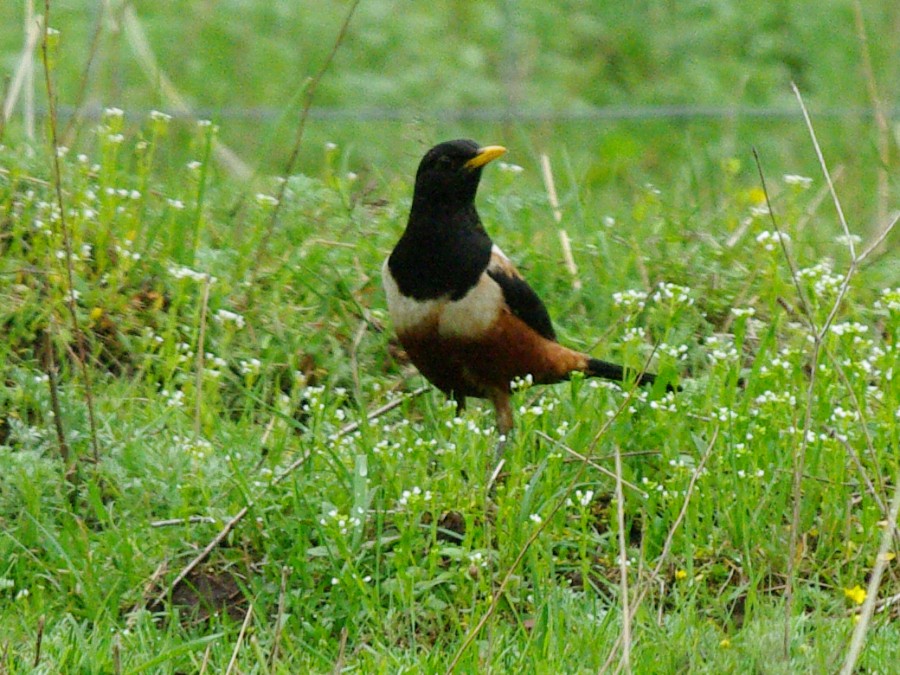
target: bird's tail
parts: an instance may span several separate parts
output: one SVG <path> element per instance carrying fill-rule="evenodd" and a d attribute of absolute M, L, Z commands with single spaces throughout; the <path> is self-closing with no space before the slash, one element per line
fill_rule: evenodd
<path fill-rule="evenodd" d="M 621 382 L 636 376 L 637 385 L 652 385 L 656 379 L 656 375 L 648 372 L 638 373 L 630 369 L 626 370 L 622 366 L 594 358 L 589 358 L 587 368 L 584 374 L 590 377 L 598 377 Z M 667 389 L 672 389 L 670 385 Z"/>

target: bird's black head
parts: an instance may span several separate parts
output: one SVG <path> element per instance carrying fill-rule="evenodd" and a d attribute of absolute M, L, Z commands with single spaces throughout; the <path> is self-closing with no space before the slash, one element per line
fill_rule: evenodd
<path fill-rule="evenodd" d="M 472 140 L 455 140 L 438 144 L 427 152 L 421 161 L 417 172 L 412 206 L 406 230 L 388 260 L 389 269 L 402 294 L 418 300 L 433 299 L 449 295 L 454 300 L 462 297 L 477 283 L 490 262 L 492 242 L 482 226 L 474 204 L 474 200 L 483 166 L 505 152 L 505 148 L 498 146 L 480 146 Z"/>
<path fill-rule="evenodd" d="M 484 165 L 505 153 L 505 148 L 498 146 L 480 146 L 472 140 L 460 139 L 438 144 L 429 150 L 422 159 L 417 172 L 414 193 L 414 206 L 426 210 L 454 211 L 454 207 L 467 205 L 473 202 Z"/>

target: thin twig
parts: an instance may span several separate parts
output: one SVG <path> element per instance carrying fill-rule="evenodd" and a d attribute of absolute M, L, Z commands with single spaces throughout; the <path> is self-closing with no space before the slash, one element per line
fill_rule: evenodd
<path fill-rule="evenodd" d="M 858 416 L 859 425 L 863 433 L 870 459 L 876 466 L 878 462 L 877 455 L 864 408 L 841 363 L 826 346 L 825 352 L 836 371 L 850 397 L 853 408 Z M 887 495 L 883 479 L 880 473 L 876 472 L 879 492 L 875 499 L 882 513 L 886 515 L 886 503 Z M 861 463 L 854 453 L 854 458 L 857 463 L 857 467 L 861 474 L 864 482 L 868 485 L 873 485 L 865 473 Z M 851 446 L 847 445 L 848 451 Z"/>
<path fill-rule="evenodd" d="M 124 8 L 122 14 L 122 23 L 129 43 L 144 74 L 154 87 L 158 88 L 164 98 L 168 99 L 173 108 L 185 116 L 193 116 L 191 108 L 165 72 L 159 66 L 143 27 L 132 4 L 128 3 Z M 236 153 L 218 139 L 213 137 L 213 151 L 218 162 L 235 178 L 245 182 L 251 178 L 252 172 Z"/>
<path fill-rule="evenodd" d="M 655 567 L 650 575 L 651 579 L 658 577 L 671 549 L 675 533 L 686 515 L 687 509 L 698 479 L 703 473 L 706 464 L 713 451 L 720 429 L 718 425 L 714 428 L 712 436 L 702 456 L 700 461 L 692 475 L 685 493 L 684 499 L 680 510 L 668 533 Z M 632 609 L 632 615 L 636 612 L 640 603 L 646 594 L 646 590 L 638 596 Z"/>
<path fill-rule="evenodd" d="M 236 666 L 237 660 L 245 635 L 253 614 L 253 604 L 250 602 L 237 639 L 233 651 L 232 655 L 225 672 L 225 675 L 230 675 Z"/>
<path fill-rule="evenodd" d="M 190 524 L 213 524 L 217 522 L 215 518 L 208 516 L 191 516 L 187 518 L 176 518 L 159 520 L 153 521 L 149 523 L 151 527 L 156 528 L 175 526 Z"/>
<path fill-rule="evenodd" d="M 58 371 L 54 346 L 51 337 L 55 323 L 51 317 L 50 324 L 43 340 L 43 356 L 42 361 L 47 378 L 50 396 L 51 409 L 53 414 L 53 420 L 60 456 L 66 468 L 67 475 L 70 470 L 71 452 L 67 440 L 64 427 L 58 388 Z"/>
<path fill-rule="evenodd" d="M 853 0 L 854 12 L 857 35 L 860 45 L 863 71 L 866 82 L 868 95 L 873 108 L 874 117 L 878 133 L 878 141 L 877 146 L 880 163 L 878 169 L 878 185 L 877 214 L 879 223 L 886 222 L 888 205 L 890 198 L 890 186 L 888 169 L 890 161 L 890 127 L 885 111 L 884 104 L 879 92 L 870 53 L 867 33 L 861 4 L 859 0 Z"/>
<path fill-rule="evenodd" d="M 360 322 L 359 326 L 354 334 L 351 345 L 350 356 L 351 375 L 354 386 L 354 396 L 359 405 L 363 406 L 363 398 L 361 382 L 359 374 L 359 363 L 358 356 L 359 348 L 366 333 L 366 330 L 369 324 L 368 320 L 364 318 Z"/>
<path fill-rule="evenodd" d="M 779 227 L 771 204 L 763 170 L 758 154 L 754 148 L 753 153 L 772 224 L 779 236 L 782 251 L 786 259 L 811 333 L 814 337 L 814 346 L 811 371 L 806 394 L 806 404 L 801 442 L 792 459 L 792 513 L 789 540 L 785 594 L 785 622 L 783 638 L 783 651 L 785 660 L 789 657 L 789 651 L 791 635 L 791 620 L 794 595 L 793 590 L 796 562 L 796 551 L 799 534 L 800 508 L 802 497 L 802 481 L 812 419 L 812 404 L 817 375 L 822 340 L 815 326 L 812 310 L 800 283 L 795 263 L 788 250 L 785 239 Z"/>
<path fill-rule="evenodd" d="M 866 249 L 861 253 L 857 259 L 857 263 L 862 263 L 888 236 L 897 224 L 898 220 L 900 220 L 900 212 L 895 212 L 891 217 L 891 222 L 880 232 Z"/>
<path fill-rule="evenodd" d="M 33 668 L 35 669 L 39 666 L 41 658 L 42 644 L 46 618 L 45 615 L 41 615 L 38 621 L 37 632 L 35 643 L 35 650 L 33 662 Z"/>
<path fill-rule="evenodd" d="M 832 197 L 849 249 L 851 260 L 828 316 L 820 327 L 816 328 L 814 316 L 803 292 L 795 271 L 795 266 L 787 248 L 782 241 L 782 249 L 791 268 L 793 280 L 803 306 L 803 310 L 814 340 L 810 379 L 808 385 L 805 418 L 800 447 L 794 457 L 794 476 L 792 490 L 792 515 L 785 587 L 785 618 L 783 648 L 785 658 L 789 658 L 796 564 L 796 550 L 799 536 L 800 504 L 802 497 L 801 484 L 811 422 L 814 390 L 820 357 L 823 350 L 824 340 L 839 310 L 848 291 L 850 282 L 857 270 L 862 256 L 857 256 L 854 242 L 814 129 L 802 96 L 796 84 L 792 83 L 792 88 L 797 98 L 813 145 Z M 754 150 L 762 186 L 768 202 L 768 193 L 759 159 Z M 884 239 L 896 223 L 896 219 L 879 236 L 879 242 Z M 770 207 L 770 216 L 777 229 L 774 213 Z M 874 247 L 869 247 L 863 255 L 867 255 Z"/>
<path fill-rule="evenodd" d="M 90 440 L 95 463 L 99 463 L 100 455 L 98 436 L 93 400 L 92 381 L 87 357 L 86 338 L 80 327 L 76 308 L 72 245 L 72 237 L 66 216 L 66 208 L 63 196 L 57 120 L 57 103 L 51 75 L 49 47 L 50 0 L 45 0 L 44 30 L 41 48 L 49 115 L 49 135 L 54 187 L 56 200 L 59 211 L 59 221 L 62 232 L 65 257 L 67 305 L 78 350 L 78 359 L 83 376 L 90 432 Z"/>
<path fill-rule="evenodd" d="M 114 636 L 112 645 L 113 667 L 114 675 L 120 675 L 122 671 L 121 664 L 121 633 L 117 631 Z"/>
<path fill-rule="evenodd" d="M 557 194 L 549 156 L 545 153 L 540 153 L 540 163 L 543 180 L 556 225 L 561 227 L 562 214 Z M 565 228 L 559 227 L 558 231 L 564 260 L 566 267 L 573 279 L 573 288 L 579 291 L 582 287 L 582 283 L 578 275 L 578 269 L 572 252 L 570 239 Z"/>
<path fill-rule="evenodd" d="M 770 220 L 778 236 L 780 246 L 788 264 L 790 273 L 798 294 L 805 315 L 810 322 L 810 326 L 814 331 L 813 313 L 809 302 L 799 280 L 799 275 L 797 267 L 787 248 L 786 233 L 782 231 L 775 216 L 770 196 L 758 152 L 754 146 L 752 153 L 756 164 L 761 185 L 763 191 Z"/>
<path fill-rule="evenodd" d="M 251 502 L 240 509 L 236 515 L 232 517 L 218 533 L 196 557 L 181 570 L 169 587 L 173 591 L 183 581 L 187 578 L 192 571 L 222 542 L 229 533 L 248 513 L 253 502 Z M 164 590 L 155 600 L 153 605 L 161 605 L 167 596 L 169 591 Z M 308 453 L 303 456 L 304 460 L 309 458 Z"/>
<path fill-rule="evenodd" d="M 269 488 L 279 484 L 297 469 L 308 461 L 311 455 L 310 451 L 306 451 L 302 455 L 283 470 L 270 482 L 256 498 L 251 500 L 226 522 L 224 526 L 196 557 L 191 560 L 179 573 L 167 589 L 160 593 L 152 604 L 161 605 L 169 593 L 188 577 L 193 570 L 206 559 L 211 552 L 217 547 L 246 515 L 255 504 L 257 499 L 263 495 Z M 423 386 L 406 396 L 387 403 L 367 415 L 366 420 L 371 421 L 428 390 L 428 386 Z M 362 424 L 358 421 L 354 421 L 341 428 L 334 436 L 334 441 L 356 431 Z"/>
<path fill-rule="evenodd" d="M 562 449 L 579 461 L 586 462 L 593 468 L 611 478 L 618 480 L 618 477 L 616 473 L 607 469 L 598 463 L 593 459 L 571 448 L 558 439 L 554 439 L 543 431 L 535 430 L 536 435 Z M 626 480 L 622 479 L 622 484 L 639 493 L 645 500 L 649 495 L 643 490 L 636 485 Z M 615 453 L 621 456 L 640 454 L 653 454 L 651 453 Z"/>
<path fill-rule="evenodd" d="M 99 50 L 100 38 L 102 34 L 107 4 L 107 0 L 98 0 L 98 11 L 87 58 L 81 76 L 72 114 L 67 123 L 61 135 L 66 145 L 71 142 L 70 137 L 79 118 L 87 93 L 89 79 L 94 61 Z"/>
<path fill-rule="evenodd" d="M 0 144 L 2 144 L 4 138 L 7 120 L 4 113 L 6 106 L 6 102 L 10 99 L 11 77 L 7 75 L 3 77 L 2 89 L 0 87 Z"/>
<path fill-rule="evenodd" d="M 630 610 L 630 615 L 634 616 L 649 591 L 649 584 L 653 579 L 658 578 L 663 566 L 667 561 L 675 535 L 686 515 L 687 510 L 697 482 L 702 473 L 715 445 L 719 432 L 719 426 L 717 425 L 698 465 L 692 475 L 685 493 L 681 508 L 675 520 L 669 530 L 661 552 L 657 559 L 657 563 L 648 578 L 648 584 L 643 586 L 642 590 L 638 594 Z M 613 646 L 605 663 L 600 670 L 601 674 L 608 669 L 614 658 L 622 638 L 621 633 Z"/>
<path fill-rule="evenodd" d="M 896 604 L 900 601 L 900 593 L 880 599 L 876 603 L 876 607 L 879 611 L 883 611 Z M 896 528 L 896 522 L 895 524 L 895 530 Z"/>
<path fill-rule="evenodd" d="M 840 222 L 847 240 L 851 258 L 856 259 L 855 246 L 840 201 L 838 197 L 829 171 L 816 136 L 811 120 L 799 89 L 795 83 L 791 81 L 791 87 L 798 101 L 820 165 L 824 175 L 836 209 Z"/>
<path fill-rule="evenodd" d="M 614 445 L 615 453 L 615 473 L 616 479 L 615 496 L 617 508 L 617 516 L 619 555 L 620 591 L 622 610 L 622 630 L 621 635 L 622 651 L 621 666 L 627 674 L 631 672 L 632 634 L 630 604 L 628 589 L 628 560 L 625 531 L 625 506 L 623 488 L 621 451 L 618 444 Z"/>
<path fill-rule="evenodd" d="M 887 507 L 871 480 L 866 473 L 858 454 L 843 435 L 834 429 L 829 429 L 830 435 L 838 440 L 844 447 L 848 455 L 854 463 L 870 496 L 875 502 L 882 514 L 887 518 Z"/>
<path fill-rule="evenodd" d="M 282 632 L 285 620 L 285 613 L 287 580 L 291 569 L 286 565 L 281 568 L 281 581 L 277 609 L 272 647 L 268 660 L 269 669 L 272 669 L 277 660 Z"/>
<path fill-rule="evenodd" d="M 31 183 L 45 187 L 51 187 L 51 182 L 33 176 L 21 175 L 17 173 L 14 179 L 26 182 Z M 12 173 L 10 170 L 4 167 L 0 167 L 0 175 L 11 177 Z"/>
<path fill-rule="evenodd" d="M 880 546 L 868 585 L 866 599 L 863 605 L 859 621 L 855 626 L 848 653 L 840 675 L 849 675 L 855 672 L 855 666 L 863 647 L 865 639 L 873 614 L 882 577 L 887 564 L 891 559 L 889 552 L 893 538 L 893 532 L 897 525 L 898 517 L 900 513 L 900 474 L 895 479 L 895 487 L 887 523 L 882 534 Z"/>
<path fill-rule="evenodd" d="M 211 284 L 211 277 L 206 275 L 199 322 L 199 332 L 197 350 L 197 359 L 195 387 L 195 407 L 194 430 L 194 440 L 200 439 L 201 425 L 201 418 L 203 398 L 203 379 L 204 373 L 205 339 L 207 320 L 208 303 Z"/>
<path fill-rule="evenodd" d="M 338 657 L 332 671 L 333 675 L 338 675 L 342 672 L 344 664 L 346 647 L 349 632 L 346 626 L 341 629 Z"/>
<path fill-rule="evenodd" d="M 35 140 L 35 101 L 34 68 L 33 44 L 24 63 L 24 98 L 23 113 L 26 135 L 29 140 Z M 26 45 L 29 41 L 28 37 L 34 22 L 34 0 L 25 0 L 25 7 L 24 28 L 26 36 Z"/>
<path fill-rule="evenodd" d="M 829 196 L 829 189 L 827 184 L 819 187 L 815 194 L 805 208 L 803 214 L 797 219 L 794 230 L 799 234 L 803 232 L 814 216 L 817 212 L 825 198 Z M 838 165 L 831 173 L 834 184 L 838 184 L 842 178 L 844 173 L 844 169 L 843 165 Z"/>
<path fill-rule="evenodd" d="M 301 110 L 292 150 L 283 172 L 276 203 L 272 210 L 272 214 L 267 227 L 262 236 L 256 252 L 254 270 L 260 269 L 260 264 L 267 251 L 269 241 L 276 228 L 287 191 L 288 179 L 292 174 L 300 153 L 304 133 L 316 91 L 323 77 L 333 61 L 346 36 L 352 18 L 361 0 L 353 0 L 329 52 L 317 73 L 305 84 L 305 100 Z"/>
<path fill-rule="evenodd" d="M 206 647 L 201 664 L 199 671 L 199 675 L 205 675 L 207 670 L 211 655 L 212 643 L 208 643 Z"/>
<path fill-rule="evenodd" d="M 588 465 L 588 461 L 583 461 L 547 516 L 537 526 L 522 546 L 495 590 L 490 604 L 477 623 L 470 631 L 458 649 L 445 672 L 448 675 L 454 671 L 462 657 L 483 629 L 498 607 L 501 598 L 521 562 L 533 544 L 565 503 L 569 496 L 580 482 Z M 600 441 L 617 418 L 630 404 L 638 389 L 636 383 L 610 417 L 609 416 L 592 440 L 585 455 L 586 459 L 591 457 Z M 641 374 L 645 373 L 647 365 L 655 354 L 656 348 L 648 357 Z"/>

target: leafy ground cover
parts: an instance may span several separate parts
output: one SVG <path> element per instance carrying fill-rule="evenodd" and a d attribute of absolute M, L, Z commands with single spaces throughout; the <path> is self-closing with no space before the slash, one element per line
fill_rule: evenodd
<path fill-rule="evenodd" d="M 379 266 L 404 226 L 412 174 L 428 133 L 403 123 L 362 151 L 363 141 L 322 143 L 330 127 L 311 122 L 302 167 L 286 179 L 233 180 L 215 163 L 212 141 L 247 128 L 107 109 L 66 149 L 28 143 L 17 123 L 8 127 L 0 155 L 0 359 L 0 665 L 7 672 L 166 672 L 437 671 L 596 671 L 628 661 L 633 672 L 832 672 L 843 662 L 875 565 L 886 564 L 860 665 L 881 672 L 898 661 L 896 548 L 881 551 L 898 469 L 897 339 L 900 334 L 900 284 L 891 238 L 864 256 L 885 222 L 871 224 L 876 202 L 873 121 L 816 120 L 825 155 L 846 167 L 836 180 L 852 236 L 841 227 L 803 122 L 756 122 L 617 123 L 599 133 L 584 122 L 560 126 L 441 123 L 435 127 L 510 146 L 509 160 L 486 171 L 478 206 L 489 229 L 549 304 L 563 341 L 595 354 L 679 377 L 682 392 L 635 391 L 581 378 L 555 387 L 519 386 L 516 433 L 505 449 L 505 475 L 489 486 L 496 438 L 489 406 L 471 406 L 463 417 L 421 381 L 393 340 L 380 289 Z M 548 150 L 577 273 L 567 269 L 536 157 Z M 333 95 L 365 71 L 337 61 Z M 747 147 L 760 148 L 771 209 Z M 65 59 L 56 60 L 62 92 L 72 81 Z"/>

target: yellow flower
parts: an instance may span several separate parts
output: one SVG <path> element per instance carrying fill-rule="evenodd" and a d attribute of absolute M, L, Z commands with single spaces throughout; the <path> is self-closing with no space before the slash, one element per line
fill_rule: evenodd
<path fill-rule="evenodd" d="M 760 188 L 756 187 L 757 188 L 751 188 L 748 192 L 748 197 L 751 203 L 758 205 L 766 204 L 765 192 Z"/>
<path fill-rule="evenodd" d="M 730 639 L 726 638 L 725 638 L 720 641 L 720 642 L 719 646 L 724 649 L 730 648 L 731 644 Z"/>
<path fill-rule="evenodd" d="M 93 307 L 90 312 L 90 317 L 92 321 L 98 321 L 103 314 L 103 309 L 100 307 Z"/>
<path fill-rule="evenodd" d="M 686 571 L 681 569 L 680 569 L 676 571 L 675 575 L 675 579 L 680 581 L 686 579 L 688 575 Z"/>
<path fill-rule="evenodd" d="M 862 604 L 866 599 L 867 595 L 866 591 L 857 584 L 857 585 L 852 588 L 845 588 L 844 591 L 845 596 L 857 604 Z"/>

